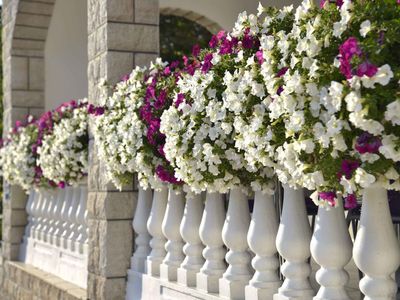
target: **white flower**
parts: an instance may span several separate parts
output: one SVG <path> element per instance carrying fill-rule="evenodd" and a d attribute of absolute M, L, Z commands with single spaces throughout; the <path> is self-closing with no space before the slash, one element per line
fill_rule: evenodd
<path fill-rule="evenodd" d="M 368 20 L 366 20 L 362 22 L 360 26 L 360 34 L 362 37 L 366 37 L 367 33 L 370 32 L 371 28 L 371 22 Z"/>
<path fill-rule="evenodd" d="M 377 72 L 374 76 L 370 77 L 366 76 L 367 75 L 362 76 L 361 79 L 363 86 L 367 88 L 375 88 L 375 84 L 378 83 L 383 86 L 386 86 L 390 81 L 393 77 L 394 75 L 389 65 L 387 64 L 386 64 L 379 68 L 378 68 Z"/>
<path fill-rule="evenodd" d="M 385 118 L 386 120 L 391 122 L 394 125 L 400 125 L 400 102 L 399 98 L 388 105 L 385 113 Z"/>
<path fill-rule="evenodd" d="M 376 180 L 375 176 L 372 175 L 366 172 L 365 170 L 361 168 L 357 168 L 355 172 L 355 182 L 359 184 L 362 188 L 367 188 L 371 186 Z"/>

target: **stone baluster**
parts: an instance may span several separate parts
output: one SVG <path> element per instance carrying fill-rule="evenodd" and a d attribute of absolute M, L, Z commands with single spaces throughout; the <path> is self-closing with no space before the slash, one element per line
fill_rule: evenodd
<path fill-rule="evenodd" d="M 62 226 L 64 222 L 63 217 L 63 212 L 66 208 L 66 203 L 68 195 L 67 189 L 63 189 L 59 191 L 59 196 L 56 208 L 55 209 L 55 219 L 56 221 L 54 225 L 54 228 L 51 234 L 52 234 L 52 244 L 58 246 L 60 246 L 60 239 L 62 232 Z"/>
<path fill-rule="evenodd" d="M 284 184 L 284 195 L 282 215 L 277 235 L 276 244 L 278 251 L 285 261 L 281 268 L 281 272 L 285 279 L 277 294 L 274 295 L 274 300 L 300 299 L 305 300 L 312 299 L 314 292 L 310 284 L 309 277 L 311 272 L 311 268 L 307 260 L 310 256 L 310 250 L 311 230 L 306 210 L 303 189 L 293 189 Z"/>
<path fill-rule="evenodd" d="M 178 283 L 182 284 L 189 287 L 196 287 L 196 275 L 200 270 L 204 263 L 204 259 L 202 256 L 202 252 L 204 248 L 200 238 L 199 230 L 204 206 L 202 196 L 200 195 L 188 195 L 186 197 L 186 203 L 183 218 L 180 227 L 180 233 L 186 243 L 182 250 L 186 256 L 179 269 L 178 270 Z"/>
<path fill-rule="evenodd" d="M 77 229 L 78 225 L 77 218 L 78 206 L 80 201 L 81 191 L 79 188 L 73 187 L 69 187 L 72 191 L 73 196 L 72 199 L 71 204 L 68 211 L 68 219 L 67 232 L 66 239 L 67 243 L 64 247 L 72 251 L 75 251 L 75 245 Z"/>
<path fill-rule="evenodd" d="M 226 256 L 226 260 L 228 263 L 228 267 L 222 278 L 219 281 L 219 292 L 222 297 L 235 300 L 244 299 L 245 295 L 245 288 L 252 276 L 252 271 L 250 268 L 251 257 L 248 251 L 247 237 L 250 221 L 250 216 L 247 196 L 238 188 L 230 189 L 229 198 L 229 205 L 222 232 L 222 237 L 225 244 L 229 250 Z"/>
<path fill-rule="evenodd" d="M 360 226 L 354 243 L 353 254 L 354 260 L 357 266 L 365 275 L 359 283 L 360 289 L 365 296 L 365 299 L 377 299 L 384 300 L 395 299 L 397 289 L 397 285 L 392 276 L 397 269 L 400 263 L 400 252 L 399 243 L 395 234 L 389 209 L 387 191 L 376 183 L 363 191 L 363 198 L 360 222 Z"/>
<path fill-rule="evenodd" d="M 177 281 L 177 270 L 184 259 L 183 250 L 182 251 L 184 245 L 180 231 L 180 225 L 182 220 L 184 208 L 184 193 L 180 190 L 174 190 L 173 187 L 169 187 L 168 201 L 166 211 L 162 224 L 162 228 L 164 235 L 167 239 L 165 246 L 167 252 L 164 260 L 160 267 L 160 277 L 165 280 L 172 281 Z"/>
<path fill-rule="evenodd" d="M 197 276 L 197 288 L 208 293 L 219 293 L 219 281 L 226 269 L 226 265 L 224 259 L 226 251 L 222 239 L 222 230 L 225 218 L 225 211 L 223 195 L 218 193 L 206 193 L 206 199 L 205 206 L 200 226 L 200 236 L 201 240 L 206 247 L 203 251 L 203 255 L 205 259 L 205 262 Z"/>
<path fill-rule="evenodd" d="M 48 204 L 46 207 L 46 211 L 45 212 L 46 218 L 43 225 L 41 233 L 41 240 L 45 241 L 46 242 L 50 242 L 48 239 L 48 233 L 54 221 L 54 217 L 53 210 L 57 200 L 56 198 L 56 194 L 54 191 L 50 191 L 46 193 L 46 196 Z"/>
<path fill-rule="evenodd" d="M 69 229 L 68 231 L 69 225 L 70 225 L 68 216 L 70 207 L 74 196 L 73 190 L 69 187 L 66 187 L 65 190 L 66 190 L 66 194 L 64 204 L 62 208 L 61 215 L 61 217 L 62 221 L 60 225 L 59 238 L 58 237 L 59 244 L 57 244 L 58 246 L 66 248 L 67 246 L 67 240 L 69 233 Z"/>
<path fill-rule="evenodd" d="M 56 194 L 53 200 L 54 200 L 54 204 L 52 208 L 52 212 L 51 213 L 52 219 L 50 223 L 49 230 L 47 231 L 46 238 L 47 242 L 55 245 L 55 233 L 57 229 L 58 224 L 60 221 L 61 214 L 61 210 L 65 195 L 65 191 L 61 188 Z"/>
<path fill-rule="evenodd" d="M 320 284 L 320 288 L 317 294 L 314 298 L 315 300 L 330 299 L 350 299 L 345 289 L 345 285 L 349 279 L 349 274 L 343 269 L 351 259 L 352 243 L 345 219 L 342 199 L 339 197 L 337 207 L 333 208 L 329 207 L 319 207 L 315 225 L 315 229 L 312 238 L 310 247 L 313 259 L 322 267 L 316 272 L 316 281 Z"/>
<path fill-rule="evenodd" d="M 49 201 L 47 193 L 49 192 L 42 190 L 38 192 L 42 195 L 40 195 L 40 204 L 39 204 L 37 212 L 38 216 L 37 223 L 34 236 L 37 240 L 41 240 L 42 238 L 42 230 L 45 223 L 47 217 L 46 213 L 46 209 L 48 205 Z"/>
<path fill-rule="evenodd" d="M 31 229 L 34 225 L 35 220 L 34 213 L 34 207 L 36 203 L 38 194 L 33 190 L 31 190 L 29 194 L 28 200 L 26 205 L 26 209 L 28 220 L 28 222 L 25 228 L 25 233 L 23 238 L 23 242 L 26 244 L 29 237 L 30 239 L 31 235 Z"/>
<path fill-rule="evenodd" d="M 265 194 L 259 191 L 255 193 L 254 206 L 252 217 L 247 237 L 247 239 L 250 249 L 256 254 L 252 261 L 252 265 L 255 270 L 254 275 L 245 289 L 246 299 L 251 300 L 272 299 L 274 294 L 277 292 L 282 283 L 278 275 L 277 270 L 279 267 L 279 261 L 277 257 L 277 251 L 275 243 L 278 229 L 278 220 L 272 195 Z"/>
<path fill-rule="evenodd" d="M 40 208 L 43 200 L 42 198 L 42 194 L 37 191 L 34 191 L 35 195 L 35 199 L 34 202 L 32 206 L 32 219 L 33 223 L 30 230 L 30 237 L 34 239 L 36 239 L 36 230 L 39 223 L 40 215 Z"/>
<path fill-rule="evenodd" d="M 152 203 L 152 190 L 150 189 L 145 190 L 139 186 L 138 191 L 138 200 L 132 225 L 135 233 L 136 233 L 135 244 L 136 245 L 134 253 L 131 259 L 131 269 L 137 272 L 144 273 L 145 269 L 145 265 L 146 259 L 149 254 L 151 250 L 150 245 L 150 241 L 151 237 L 148 231 L 147 226 L 147 221 L 149 217 L 150 212 Z"/>
<path fill-rule="evenodd" d="M 77 217 L 77 221 L 78 225 L 76 229 L 77 234 L 75 240 L 75 250 L 79 252 L 79 253 L 83 253 L 84 249 L 84 245 L 86 238 L 85 216 L 87 204 L 87 187 L 84 185 L 80 185 L 79 188 L 81 190 L 80 195 L 78 208 Z"/>
<path fill-rule="evenodd" d="M 146 265 L 146 273 L 153 276 L 160 276 L 160 266 L 165 256 L 166 252 L 164 247 L 166 240 L 163 234 L 162 229 L 162 224 L 165 213 L 167 203 L 168 195 L 168 191 L 167 187 L 163 187 L 159 190 L 154 191 L 152 205 L 149 217 L 147 224 L 148 231 L 152 237 L 150 241 L 151 252 L 147 258 Z"/>

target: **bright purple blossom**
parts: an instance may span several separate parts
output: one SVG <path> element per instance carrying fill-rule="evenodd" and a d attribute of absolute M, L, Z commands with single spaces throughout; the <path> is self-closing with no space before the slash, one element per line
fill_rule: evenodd
<path fill-rule="evenodd" d="M 382 145 L 381 139 L 367 132 L 363 132 L 357 139 L 356 141 L 355 148 L 360 154 L 371 153 L 378 153 L 379 149 Z"/>
<path fill-rule="evenodd" d="M 166 103 L 167 95 L 167 91 L 165 90 L 161 90 L 159 96 L 158 95 L 157 99 L 154 104 L 154 108 L 159 109 L 161 109 Z"/>
<path fill-rule="evenodd" d="M 156 173 L 157 175 L 163 182 L 167 182 L 173 184 L 181 184 L 184 182 L 177 180 L 173 174 L 172 174 L 161 165 L 158 165 L 156 168 Z"/>
<path fill-rule="evenodd" d="M 175 101 L 175 107 L 177 107 L 178 108 L 180 104 L 184 102 L 185 100 L 185 95 L 181 93 L 178 93 L 177 97 Z"/>
<path fill-rule="evenodd" d="M 357 207 L 357 198 L 355 194 L 349 194 L 346 198 L 345 196 L 344 207 L 344 208 L 348 209 L 352 209 L 356 207 Z"/>
<path fill-rule="evenodd" d="M 340 8 L 343 4 L 343 0 L 338 0 L 334 1 L 336 5 Z M 326 2 L 331 2 L 328 0 L 321 0 L 320 3 L 320 8 L 323 8 Z"/>
<path fill-rule="evenodd" d="M 352 71 L 351 61 L 354 56 L 358 56 L 359 58 L 362 54 L 362 51 L 358 44 L 358 40 L 354 37 L 350 37 L 340 46 L 339 50 L 340 58 L 339 56 L 340 66 L 340 72 L 347 78 L 345 79 L 349 79 L 353 76 Z"/>
<path fill-rule="evenodd" d="M 211 68 L 213 66 L 211 61 L 213 58 L 213 54 L 211 53 L 207 53 L 204 58 L 204 62 L 203 60 L 201 71 L 204 73 L 207 73 Z"/>
<path fill-rule="evenodd" d="M 278 72 L 276 76 L 279 77 L 283 77 L 281 76 L 285 75 L 288 70 L 288 67 L 285 67 L 281 68 Z"/>
<path fill-rule="evenodd" d="M 263 55 L 263 51 L 262 50 L 258 50 L 260 51 L 257 51 L 255 55 L 259 64 L 261 65 L 264 61 Z"/>
<path fill-rule="evenodd" d="M 192 48 L 192 55 L 196 57 L 200 54 L 200 50 L 201 50 L 200 46 L 197 44 L 195 44 Z"/>
<path fill-rule="evenodd" d="M 352 176 L 354 171 L 360 166 L 360 163 L 357 161 L 347 160 L 343 160 L 341 164 L 341 172 L 339 172 L 340 177 L 344 175 L 346 178 L 347 179 L 351 179 Z"/>
<path fill-rule="evenodd" d="M 62 181 L 58 183 L 58 187 L 62 189 L 64 189 L 66 185 L 67 184 L 63 181 Z"/>
<path fill-rule="evenodd" d="M 333 207 L 336 205 L 336 193 L 332 191 L 328 192 L 319 192 L 319 198 L 326 201 Z"/>
<path fill-rule="evenodd" d="M 377 72 L 378 70 L 377 66 L 376 66 L 368 61 L 366 61 L 364 62 L 358 66 L 356 74 L 357 76 L 361 77 L 365 75 L 369 77 L 370 77 L 374 76 Z"/>

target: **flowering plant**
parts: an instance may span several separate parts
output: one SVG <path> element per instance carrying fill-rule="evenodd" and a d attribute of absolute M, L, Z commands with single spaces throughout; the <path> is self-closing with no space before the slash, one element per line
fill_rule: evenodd
<path fill-rule="evenodd" d="M 38 128 L 33 117 L 28 115 L 24 121 L 17 121 L 14 128 L 10 132 L 6 138 L 2 142 L 0 153 L 0 163 L 2 167 L 2 175 L 7 182 L 20 186 L 25 190 L 30 190 L 39 179 L 35 171 L 36 167 L 36 159 L 37 153 L 31 150 L 36 141 L 38 134 Z"/>
<path fill-rule="evenodd" d="M 52 114 L 53 125 L 46 132 L 42 138 L 41 142 L 37 149 L 38 157 L 37 164 L 45 177 L 63 189 L 66 185 L 72 185 L 78 183 L 82 177 L 87 174 L 88 156 L 88 128 L 87 99 L 77 101 L 73 100 L 63 104 L 56 109 Z"/>
<path fill-rule="evenodd" d="M 378 182 L 388 189 L 400 189 L 399 173 L 400 145 L 399 135 L 400 123 L 398 118 L 400 105 L 398 94 L 400 72 L 398 58 L 393 54 L 399 46 L 400 36 L 400 8 L 395 0 L 353 1 L 344 0 L 331 3 L 323 1 L 321 9 L 306 0 L 297 10 L 295 23 L 284 44 L 277 44 L 278 51 L 287 53 L 284 61 L 286 70 L 270 108 L 270 118 L 282 121 L 285 125 L 286 142 L 277 152 L 282 159 L 287 173 L 291 173 L 292 183 L 311 189 L 317 189 L 319 193 L 319 203 L 335 205 L 337 194 L 344 194 L 346 207 L 353 207 L 360 190 Z"/>
<path fill-rule="evenodd" d="M 145 134 L 145 129 L 138 117 L 138 111 L 143 102 L 145 91 L 144 79 L 146 69 L 137 67 L 127 76 L 122 79 L 114 88 L 113 93 L 109 96 L 106 94 L 100 98 L 100 106 L 96 107 L 89 105 L 89 113 L 95 116 L 93 119 L 93 128 L 95 139 L 95 143 L 98 153 L 99 159 L 105 163 L 105 171 L 107 178 L 120 188 L 124 185 L 133 182 L 133 173 L 135 172 L 137 164 L 137 152 L 143 145 L 143 134 Z M 103 82 L 100 84 L 103 88 L 107 84 Z"/>
<path fill-rule="evenodd" d="M 98 113 L 97 109 L 92 108 L 94 114 L 100 115 L 95 120 L 95 135 L 99 150 L 100 157 L 104 158 L 110 179 L 118 186 L 131 180 L 134 172 L 138 173 L 139 182 L 144 189 L 150 186 L 155 189 L 159 188 L 164 182 L 175 185 L 182 183 L 173 176 L 173 171 L 165 157 L 163 150 L 165 138 L 160 132 L 160 117 L 163 111 L 172 104 L 171 96 L 179 76 L 179 72 L 175 70 L 177 63 L 167 64 L 158 59 L 147 70 L 138 68 L 116 85 L 113 94 L 107 98 L 104 104 L 104 111 Z"/>
<path fill-rule="evenodd" d="M 182 79 L 178 83 L 178 90 L 175 96 L 174 104 L 161 116 L 161 132 L 166 135 L 166 143 L 164 149 L 167 158 L 175 168 L 176 177 L 188 184 L 191 190 L 198 193 L 205 190 L 223 193 L 234 187 L 239 187 L 247 191 L 251 185 L 254 190 L 260 190 L 271 192 L 273 188 L 273 172 L 271 168 L 256 169 L 246 164 L 243 150 L 235 147 L 235 137 L 240 131 L 234 117 L 242 113 L 242 102 L 251 97 L 263 97 L 264 90 L 262 84 L 254 80 L 247 82 L 248 89 L 244 89 L 240 94 L 232 91 L 241 89 L 241 81 L 245 82 L 249 74 L 239 71 L 254 61 L 254 56 L 259 46 L 259 35 L 262 29 L 256 16 L 242 13 L 239 17 L 232 34 L 220 32 L 212 38 L 209 44 L 210 48 L 193 53 L 201 61 L 193 72 L 182 75 Z"/>

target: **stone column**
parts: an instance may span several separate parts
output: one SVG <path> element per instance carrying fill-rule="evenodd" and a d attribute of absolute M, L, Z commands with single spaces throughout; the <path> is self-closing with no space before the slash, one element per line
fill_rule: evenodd
<path fill-rule="evenodd" d="M 39 2 L 8 0 L 4 0 L 2 8 L 3 42 L 3 104 L 4 108 L 3 117 L 3 133 L 7 134 L 11 126 L 18 120 L 23 119 L 25 115 L 30 114 L 38 116 L 43 112 L 44 106 L 44 48 L 47 32 L 53 9 L 54 0 L 50 0 Z M 27 196 L 19 187 L 4 183 L 3 204 L 3 256 L 5 260 L 14 260 L 18 258 L 19 249 L 27 219 L 25 208 Z"/>
<path fill-rule="evenodd" d="M 89 103 L 97 104 L 100 93 L 97 82 L 104 77 L 109 83 L 114 84 L 124 75 L 130 72 L 135 65 L 146 65 L 157 56 L 159 45 L 159 34 L 158 25 L 159 15 L 158 0 L 88 0 L 88 82 Z M 88 298 L 101 300 L 124 299 L 126 290 L 126 278 L 130 263 L 130 258 L 133 252 L 133 233 L 131 225 L 137 198 L 137 189 L 134 184 L 124 187 L 122 193 L 104 179 L 104 167 L 97 156 L 93 141 L 91 139 L 90 148 L 89 194 L 88 202 L 89 222 L 89 259 Z"/>

